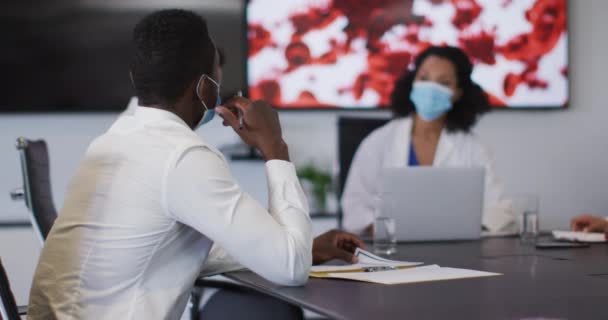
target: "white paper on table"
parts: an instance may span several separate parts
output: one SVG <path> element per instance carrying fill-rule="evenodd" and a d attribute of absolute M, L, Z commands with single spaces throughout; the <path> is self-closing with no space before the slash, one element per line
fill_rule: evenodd
<path fill-rule="evenodd" d="M 354 264 L 342 265 L 326 265 L 314 266 L 311 268 L 311 272 L 323 273 L 340 271 L 357 270 L 368 267 L 375 266 L 405 267 L 411 267 L 421 265 L 424 263 L 416 262 L 411 262 L 391 260 L 380 257 L 373 254 L 365 250 L 357 248 L 354 254 L 358 259 L 358 263 Z"/>
<path fill-rule="evenodd" d="M 330 273 L 327 277 L 334 278 L 370 282 L 390 285 L 395 284 L 416 283 L 434 281 L 473 278 L 496 276 L 500 276 L 502 274 L 467 269 L 449 268 L 440 267 L 437 265 L 429 265 L 420 267 L 387 271 L 371 272 L 341 273 Z"/>
<path fill-rule="evenodd" d="M 553 230 L 552 233 L 554 238 L 558 240 L 563 240 L 583 242 L 591 242 L 596 243 L 607 242 L 606 237 L 604 233 L 591 233 L 585 232 L 565 231 Z"/>

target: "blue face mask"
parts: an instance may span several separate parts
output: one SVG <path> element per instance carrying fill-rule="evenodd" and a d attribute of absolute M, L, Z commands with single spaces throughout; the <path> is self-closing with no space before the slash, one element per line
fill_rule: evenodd
<path fill-rule="evenodd" d="M 410 100 L 414 103 L 417 113 L 424 121 L 433 121 L 452 109 L 452 104 L 451 99 L 453 95 L 453 91 L 446 87 L 431 81 L 414 81 L 410 95 Z"/>
<path fill-rule="evenodd" d="M 196 91 L 197 95 L 203 106 L 205 110 L 203 116 L 200 121 L 195 128 L 196 129 L 209 122 L 214 118 L 215 114 L 215 107 L 221 105 L 220 88 L 219 84 L 214 80 L 210 77 L 204 74 L 203 74 L 199 80 L 197 84 Z M 209 80 L 217 87 L 217 93 L 215 105 L 211 110 L 206 104 L 202 98 L 200 93 L 201 91 L 201 87 L 205 78 Z"/>

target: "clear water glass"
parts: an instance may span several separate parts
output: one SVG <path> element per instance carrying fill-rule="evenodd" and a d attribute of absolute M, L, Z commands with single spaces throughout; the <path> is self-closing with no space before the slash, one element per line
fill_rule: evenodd
<path fill-rule="evenodd" d="M 531 243 L 536 242 L 539 234 L 539 203 L 538 196 L 530 194 L 528 195 L 521 195 L 517 196 L 513 199 L 515 212 L 518 218 L 519 234 L 522 241 Z"/>
<path fill-rule="evenodd" d="M 374 222 L 373 249 L 375 254 L 384 255 L 389 255 L 393 254 L 397 252 L 396 229 L 396 223 L 394 218 L 380 216 L 380 217 L 375 218 Z"/>
<path fill-rule="evenodd" d="M 521 223 L 520 236 L 523 242 L 535 242 L 538 236 L 539 232 L 539 219 L 537 211 L 524 211 L 521 216 Z"/>

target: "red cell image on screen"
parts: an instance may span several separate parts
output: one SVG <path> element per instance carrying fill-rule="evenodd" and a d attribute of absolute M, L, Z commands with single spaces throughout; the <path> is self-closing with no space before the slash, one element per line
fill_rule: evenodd
<path fill-rule="evenodd" d="M 475 66 L 472 77 L 486 92 L 493 105 L 501 107 L 561 107 L 568 101 L 567 20 L 566 0 L 307 0 L 250 0 L 247 4 L 248 45 L 247 78 L 250 96 L 255 99 L 266 99 L 277 107 L 294 108 L 380 108 L 390 106 L 390 97 L 395 81 L 406 72 L 420 52 L 432 45 L 445 45 L 458 46 L 466 52 Z"/>

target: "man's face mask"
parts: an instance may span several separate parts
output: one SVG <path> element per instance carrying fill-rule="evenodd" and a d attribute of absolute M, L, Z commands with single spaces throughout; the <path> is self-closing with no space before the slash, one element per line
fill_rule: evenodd
<path fill-rule="evenodd" d="M 221 105 L 220 88 L 219 84 L 209 76 L 204 73 L 199 79 L 196 88 L 196 93 L 198 97 L 204 108 L 204 114 L 200 121 L 195 128 L 196 129 L 205 124 L 209 122 L 214 118 L 215 114 L 215 107 Z M 202 87 L 206 78 L 216 86 L 217 90 L 215 105 L 211 108 L 208 107 L 201 96 Z"/>

